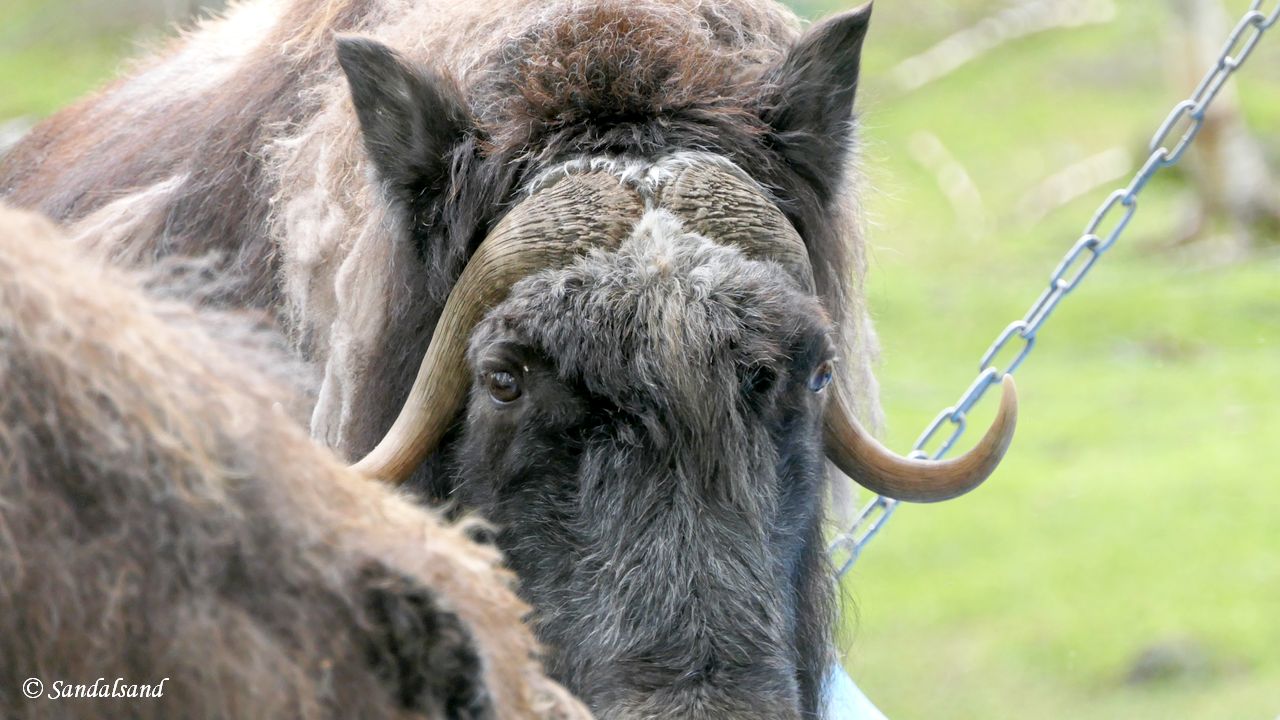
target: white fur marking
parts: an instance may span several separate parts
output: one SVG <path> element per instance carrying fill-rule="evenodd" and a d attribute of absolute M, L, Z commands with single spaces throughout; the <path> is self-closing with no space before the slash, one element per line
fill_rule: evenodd
<path fill-rule="evenodd" d="M 626 185 L 636 190 L 645 200 L 647 209 L 655 209 L 653 199 L 660 187 L 684 170 L 699 165 L 713 165 L 731 174 L 754 187 L 765 197 L 772 199 L 772 194 L 744 170 L 727 158 L 716 154 L 694 151 L 678 151 L 654 160 L 631 157 L 586 156 L 575 158 L 549 168 L 536 175 L 525 187 L 526 195 L 530 195 L 550 187 L 569 176 L 598 172 L 605 172 L 617 177 Z"/>

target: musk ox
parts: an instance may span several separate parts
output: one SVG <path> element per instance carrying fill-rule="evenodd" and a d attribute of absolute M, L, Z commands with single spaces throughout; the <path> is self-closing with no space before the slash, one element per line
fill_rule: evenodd
<path fill-rule="evenodd" d="M 150 300 L 120 274 L 85 259 L 40 219 L 0 208 L 0 614 L 0 716 L 7 718 L 496 718 L 587 718 L 585 710 L 541 674 L 531 634 L 520 620 L 525 611 L 494 551 L 476 544 L 431 512 L 353 473 L 312 441 L 278 406 L 289 398 L 246 368 L 243 351 L 232 360 L 189 308 Z M 45 683 L 35 699 L 24 697 L 30 677 Z M 160 698 L 137 698 L 137 685 L 151 685 Z M 220 334 L 232 321 L 223 317 L 214 324 Z"/>
<path fill-rule="evenodd" d="M 602 717 L 793 718 L 817 716 L 830 645 L 832 592 L 822 538 L 824 455 L 846 474 L 876 492 L 912 501 L 942 501 L 975 487 L 996 467 L 1013 429 L 1012 385 L 996 421 L 976 449 L 952 461 L 935 463 L 895 457 L 862 429 L 877 422 L 873 335 L 860 289 L 865 265 L 853 193 L 854 101 L 870 6 L 835 16 L 802 32 L 794 14 L 769 0 L 552 0 L 548 1 L 250 0 L 202 26 L 97 95 L 44 123 L 0 165 L 0 193 L 71 223 L 86 246 L 103 247 L 120 263 L 145 265 L 162 258 L 213 255 L 219 283 L 211 301 L 270 312 L 287 331 L 297 356 L 321 373 L 309 419 L 312 434 L 373 476 L 490 518 L 548 650 L 550 671 Z"/>

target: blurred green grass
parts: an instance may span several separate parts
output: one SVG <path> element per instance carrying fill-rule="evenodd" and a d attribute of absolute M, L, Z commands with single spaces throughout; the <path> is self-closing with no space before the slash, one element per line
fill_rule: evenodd
<path fill-rule="evenodd" d="M 1245 264 L 1205 264 L 1158 249 L 1180 224 L 1187 187 L 1173 174 L 1152 184 L 1125 239 L 1058 310 L 1019 376 L 1021 411 L 1018 435 L 1005 464 L 988 485 L 956 503 L 902 509 L 848 578 L 848 668 L 890 718 L 1275 718 L 1280 712 L 1280 256 L 1267 249 Z M 881 377 L 891 447 L 908 449 L 921 429 L 966 387 L 987 344 L 1009 321 L 1020 317 L 1113 184 L 1064 206 L 1032 226 L 1011 212 L 1027 190 L 1061 168 L 1117 145 L 1138 156 L 1163 115 L 1192 88 L 1166 69 L 1169 16 L 1165 4 L 1147 1 L 1117 3 L 1118 16 L 1108 25 L 1059 30 L 1013 42 L 937 81 L 904 96 L 887 81 L 889 68 L 1008 3 L 973 1 L 939 7 L 919 2 L 878 3 L 863 74 L 868 212 L 873 221 L 870 301 L 884 347 Z M 1272 36 L 1236 79 L 1247 120 L 1270 152 L 1270 166 L 1280 175 L 1280 36 Z M 972 178 L 987 208 L 987 232 L 969 234 L 939 189 L 935 174 L 911 158 L 911 138 L 921 131 L 934 134 Z M 1143 684 L 1125 681 L 1144 649 L 1191 645 L 1203 656 L 1185 673 Z M 810 2 L 811 16 L 838 8 Z M 970 423 L 982 428 L 990 409 Z"/>
<path fill-rule="evenodd" d="M 902 509 L 848 578 L 848 666 L 868 694 L 893 718 L 1275 718 L 1280 710 L 1280 253 L 1265 251 L 1246 263 L 1207 264 L 1156 249 L 1176 230 L 1187 190 L 1175 174 L 1153 183 L 1127 236 L 1055 315 L 1020 375 L 1020 430 L 1004 467 L 986 486 L 956 503 Z M 898 0 L 878 3 L 863 70 L 862 111 L 872 267 L 869 295 L 885 351 L 880 375 L 892 447 L 906 450 L 924 425 L 967 386 L 991 337 L 1024 311 L 1110 187 L 1097 190 L 1030 225 L 1012 210 L 1031 186 L 1072 163 L 1117 145 L 1138 153 L 1168 109 L 1191 89 L 1166 70 L 1168 10 L 1159 0 L 1124 0 L 1111 24 L 1050 32 L 1011 43 L 919 90 L 903 95 L 887 80 L 893 65 L 1009 4 L 992 0 L 938 3 Z M 9 0 L 0 15 L 0 117 L 47 114 L 116 72 L 137 37 L 133 32 L 72 33 L 48 19 L 65 16 L 74 1 Z M 1272 168 L 1280 175 L 1280 36 L 1274 31 L 1236 80 L 1247 119 L 1269 150 Z M 920 131 L 934 134 L 970 175 L 986 207 L 985 232 L 969 232 L 939 190 L 936 175 L 913 159 L 908 149 Z M 1168 680 L 1136 684 L 1124 680 L 1144 649 L 1187 644 L 1201 648 L 1203 663 Z M 811 18 L 839 9 L 838 0 L 796 3 Z M 979 428 L 991 415 L 988 407 L 971 420 Z"/>
<path fill-rule="evenodd" d="M 4 0 L 0 5 L 0 121 L 19 116 L 45 116 L 93 89 L 123 70 L 128 60 L 163 40 L 171 31 L 166 22 L 166 4 L 174 7 L 197 0 Z"/>

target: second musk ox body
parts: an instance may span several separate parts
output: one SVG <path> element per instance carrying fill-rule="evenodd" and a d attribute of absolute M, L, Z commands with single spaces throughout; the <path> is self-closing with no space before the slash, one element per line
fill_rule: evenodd
<path fill-rule="evenodd" d="M 137 281 L 171 288 L 184 278 L 152 269 L 140 277 L 110 268 L 73 246 L 46 220 L 0 206 L 0 493 L 0 687 L 0 716 L 10 720 L 129 718 L 261 718 L 441 720 L 445 718 L 586 719 L 588 713 L 542 673 L 537 648 L 497 552 L 467 539 L 465 529 L 350 471 L 282 412 L 294 398 L 254 368 L 271 339 L 238 311 L 192 311 L 188 304 L 145 296 Z M 135 685 L 148 685 L 155 696 L 139 698 Z"/>

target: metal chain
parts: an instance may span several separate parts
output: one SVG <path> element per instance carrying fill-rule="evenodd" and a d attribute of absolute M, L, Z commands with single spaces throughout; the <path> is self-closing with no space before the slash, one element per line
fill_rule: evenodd
<path fill-rule="evenodd" d="M 979 374 L 956 403 L 939 413 L 914 444 L 910 457 L 938 460 L 949 452 L 966 430 L 967 414 L 1006 373 L 1014 374 L 1035 346 L 1039 332 L 1063 299 L 1078 287 L 1099 260 L 1120 238 L 1137 212 L 1139 195 L 1159 171 L 1179 162 L 1204 125 L 1206 113 L 1232 74 L 1248 59 L 1265 33 L 1280 21 L 1280 0 L 1271 0 L 1276 6 L 1264 12 L 1265 0 L 1252 0 L 1250 7 L 1232 31 L 1213 68 L 1205 76 L 1190 98 L 1176 105 L 1153 136 L 1149 146 L 1149 156 L 1127 186 L 1112 193 L 1098 209 L 1072 248 L 1067 252 L 1049 278 L 1048 286 L 1022 318 L 1009 324 L 992 343 L 979 361 Z M 900 504 L 895 500 L 878 496 L 862 508 L 848 531 L 834 540 L 829 549 L 832 557 L 843 551 L 848 555 L 836 570 L 836 579 L 843 577 L 855 563 L 869 542 L 878 534 Z M 1003 372 L 995 363 L 996 358 L 1016 342 L 1022 345 Z M 933 452 L 926 450 L 946 429 L 950 431 Z"/>

